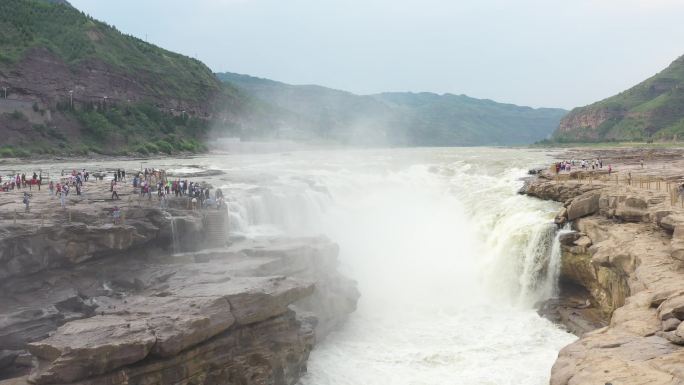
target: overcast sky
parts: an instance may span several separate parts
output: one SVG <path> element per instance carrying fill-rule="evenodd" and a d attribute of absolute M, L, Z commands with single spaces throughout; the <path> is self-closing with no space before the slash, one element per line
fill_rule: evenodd
<path fill-rule="evenodd" d="M 70 0 L 74 6 L 120 29 L 168 49 L 199 58 L 216 72 L 226 71 L 244 73 L 295 84 L 317 84 L 364 94 L 386 91 L 425 91 L 461 94 L 523 105 L 570 108 L 587 104 L 619 92 L 658 72 L 684 52 L 684 0 L 191 0 Z"/>

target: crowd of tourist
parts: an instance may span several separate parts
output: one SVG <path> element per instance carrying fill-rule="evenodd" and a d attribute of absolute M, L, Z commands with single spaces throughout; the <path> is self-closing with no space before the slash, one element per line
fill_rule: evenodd
<path fill-rule="evenodd" d="M 575 160 L 575 159 L 558 162 L 554 164 L 556 173 L 559 173 L 563 171 L 569 172 L 576 168 L 583 170 L 587 170 L 589 169 L 594 170 L 603 169 L 603 161 L 600 157 L 595 159 L 591 160 L 582 159 L 584 160 Z"/>
<path fill-rule="evenodd" d="M 35 186 L 40 190 L 41 185 L 43 179 L 42 174 L 37 174 L 34 172 L 32 177 L 27 178 L 25 173 L 7 176 L 3 179 L 0 175 L 0 188 L 3 192 L 7 192 L 12 191 L 16 189 L 24 189 L 28 188 L 30 190 Z"/>
<path fill-rule="evenodd" d="M 204 183 L 191 181 L 179 178 L 173 179 L 168 178 L 164 170 L 146 168 L 141 171 L 135 172 L 129 182 L 126 171 L 122 169 L 114 170 L 110 183 L 111 201 L 121 200 L 121 188 L 132 187 L 132 193 L 152 201 L 152 195 L 156 196 L 162 208 L 168 207 L 170 197 L 177 199 L 187 199 L 186 207 L 194 209 L 221 208 L 225 206 L 224 194 L 219 187 L 212 195 L 210 186 Z M 62 208 L 66 208 L 68 196 L 74 191 L 77 196 L 85 197 L 85 185 L 91 178 L 91 173 L 84 168 L 80 170 L 75 169 L 70 172 L 61 171 L 60 177 L 55 180 L 48 178 L 47 191 L 51 199 L 58 199 Z M 0 189 L 5 192 L 36 187 L 40 190 L 43 180 L 43 174 L 34 172 L 32 176 L 27 177 L 26 174 L 13 174 L 4 178 L 0 177 Z M 22 202 L 25 206 L 26 213 L 30 210 L 30 202 L 33 197 L 27 190 L 23 195 Z M 116 205 L 112 210 L 112 216 L 116 224 L 120 219 L 121 209 Z M 94 173 L 94 180 L 103 180 L 105 173 Z"/>

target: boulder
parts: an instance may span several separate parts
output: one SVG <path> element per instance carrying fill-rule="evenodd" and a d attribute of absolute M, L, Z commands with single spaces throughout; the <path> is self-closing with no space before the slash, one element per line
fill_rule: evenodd
<path fill-rule="evenodd" d="M 658 308 L 658 312 L 659 318 L 663 321 L 671 318 L 675 318 L 680 320 L 684 320 L 684 295 L 680 295 L 678 296 L 672 296 L 665 300 L 661 304 Z"/>
<path fill-rule="evenodd" d="M 585 236 L 582 236 L 573 243 L 577 246 L 587 248 L 592 245 L 592 241 L 589 237 Z"/>
<path fill-rule="evenodd" d="M 675 330 L 675 334 L 679 337 L 684 339 L 684 323 L 682 323 L 680 322 L 678 326 Z"/>
<path fill-rule="evenodd" d="M 674 231 L 675 226 L 680 222 L 677 217 L 672 215 L 672 211 L 668 210 L 659 210 L 654 213 L 654 218 L 657 225 L 666 230 L 670 231 Z"/>
<path fill-rule="evenodd" d="M 625 199 L 624 204 L 627 208 L 628 207 L 641 210 L 645 210 L 648 206 L 647 202 L 643 199 L 639 197 L 631 196 L 630 196 Z"/>
<path fill-rule="evenodd" d="M 674 289 L 666 289 L 668 290 L 659 291 L 654 294 L 651 301 L 651 307 L 655 307 L 656 308 L 658 307 L 665 301 L 670 297 L 677 295 L 679 295 L 684 294 L 684 292 L 680 292 Z"/>
<path fill-rule="evenodd" d="M 671 318 L 664 321 L 662 321 L 662 327 L 663 331 L 667 332 L 676 330 L 681 323 L 681 321 L 675 318 Z"/>
<path fill-rule="evenodd" d="M 559 237 L 559 241 L 562 245 L 569 246 L 573 246 L 575 242 L 576 241 L 583 236 L 579 233 L 574 231 L 570 232 L 564 233 L 561 233 Z"/>
<path fill-rule="evenodd" d="M 599 198 L 600 194 L 596 193 L 588 193 L 574 199 L 568 208 L 568 220 L 573 220 L 596 213 L 599 209 Z"/>
<path fill-rule="evenodd" d="M 563 225 L 567 220 L 567 208 L 563 207 L 562 207 L 560 211 L 559 211 L 554 219 L 554 223 L 558 225 Z"/>
<path fill-rule="evenodd" d="M 156 342 L 156 338 L 145 320 L 130 320 L 120 316 L 107 315 L 94 317 L 70 322 L 61 327 L 50 337 L 42 341 L 29 344 L 28 349 L 39 361 L 38 367 L 31 373 L 30 381 L 39 385 L 44 384 L 67 383 L 109 372 L 120 367 L 140 361 L 146 357 Z"/>

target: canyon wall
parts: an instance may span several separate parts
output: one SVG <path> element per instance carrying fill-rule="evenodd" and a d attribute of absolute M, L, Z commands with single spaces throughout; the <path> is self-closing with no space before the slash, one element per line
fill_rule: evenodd
<path fill-rule="evenodd" d="M 521 192 L 535 197 L 563 202 L 564 207 L 555 219 L 558 224 L 570 222 L 574 231 L 561 237 L 562 249 L 561 283 L 578 286 L 586 293 L 587 304 L 581 308 L 590 308 L 607 320 L 607 326 L 582 334 L 580 339 L 562 350 L 552 370 L 551 385 L 596 384 L 678 384 L 684 381 L 681 363 L 684 358 L 684 268 L 684 210 L 671 205 L 667 192 L 598 183 L 579 183 L 575 180 L 560 182 L 540 178 L 526 183 Z"/>

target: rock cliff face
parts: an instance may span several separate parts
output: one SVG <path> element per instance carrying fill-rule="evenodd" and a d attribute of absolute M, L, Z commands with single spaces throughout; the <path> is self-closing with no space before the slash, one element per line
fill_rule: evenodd
<path fill-rule="evenodd" d="M 623 186 L 597 184 L 590 186 L 572 181 L 556 182 L 539 180 L 528 183 L 523 189 L 524 193 L 544 199 L 552 199 L 564 202 L 565 206 L 556 222 L 572 221 L 574 232 L 562 237 L 562 282 L 581 287 L 586 291 L 590 305 L 608 321 L 608 326 L 584 334 L 580 339 L 562 350 L 552 371 L 551 385 L 577 384 L 676 384 L 684 382 L 684 373 L 681 369 L 684 358 L 684 310 L 684 273 L 679 257 L 684 245 L 681 241 L 684 227 L 682 210 L 671 206 L 665 192 L 652 191 Z"/>
<path fill-rule="evenodd" d="M 680 57 L 668 67 L 654 76 L 619 94 L 587 106 L 574 109 L 561 120 L 558 130 L 554 134 L 555 139 L 563 141 L 642 140 L 649 138 L 667 140 L 682 137 L 681 120 L 684 115 L 682 104 L 684 100 L 684 90 L 682 86 L 684 79 L 684 57 Z"/>
<path fill-rule="evenodd" d="M 68 214 L 71 218 L 59 218 L 59 214 L 50 216 L 39 223 L 24 223 L 0 228 L 0 279 L 31 274 L 50 268 L 73 266 L 88 260 L 129 251 L 135 248 L 142 248 L 140 252 L 145 253 L 170 244 L 172 237 L 171 219 L 175 220 L 175 224 L 182 239 L 180 243 L 189 249 L 195 248 L 204 242 L 203 230 L 203 218 L 200 213 L 180 210 L 161 211 L 157 209 L 142 208 L 129 211 L 125 224 L 117 226 L 103 222 L 97 212 L 77 211 Z"/>
<path fill-rule="evenodd" d="M 169 213 L 154 208 L 140 211 L 120 226 L 75 224 L 57 230 L 45 227 L 8 231 L 2 240 L 13 252 L 2 256 L 13 268 L 4 270 L 0 291 L 0 384 L 77 384 L 82 385 L 111 384 L 203 384 L 294 384 L 306 370 L 308 356 L 316 341 L 342 322 L 355 308 L 359 296 L 355 283 L 337 273 L 337 246 L 323 238 L 243 241 L 222 247 L 170 255 L 168 249 L 172 240 Z M 185 228 L 183 245 L 190 251 L 208 243 L 202 237 L 206 220 L 200 212 L 174 212 L 175 225 Z"/>
<path fill-rule="evenodd" d="M 610 110 L 602 108 L 592 109 L 589 108 L 580 110 L 573 110 L 561 120 L 558 128 L 554 135 L 557 137 L 571 139 L 581 141 L 597 141 L 603 139 L 599 127 L 606 122 L 612 119 L 617 119 L 621 118 L 622 113 L 619 111 Z"/>

